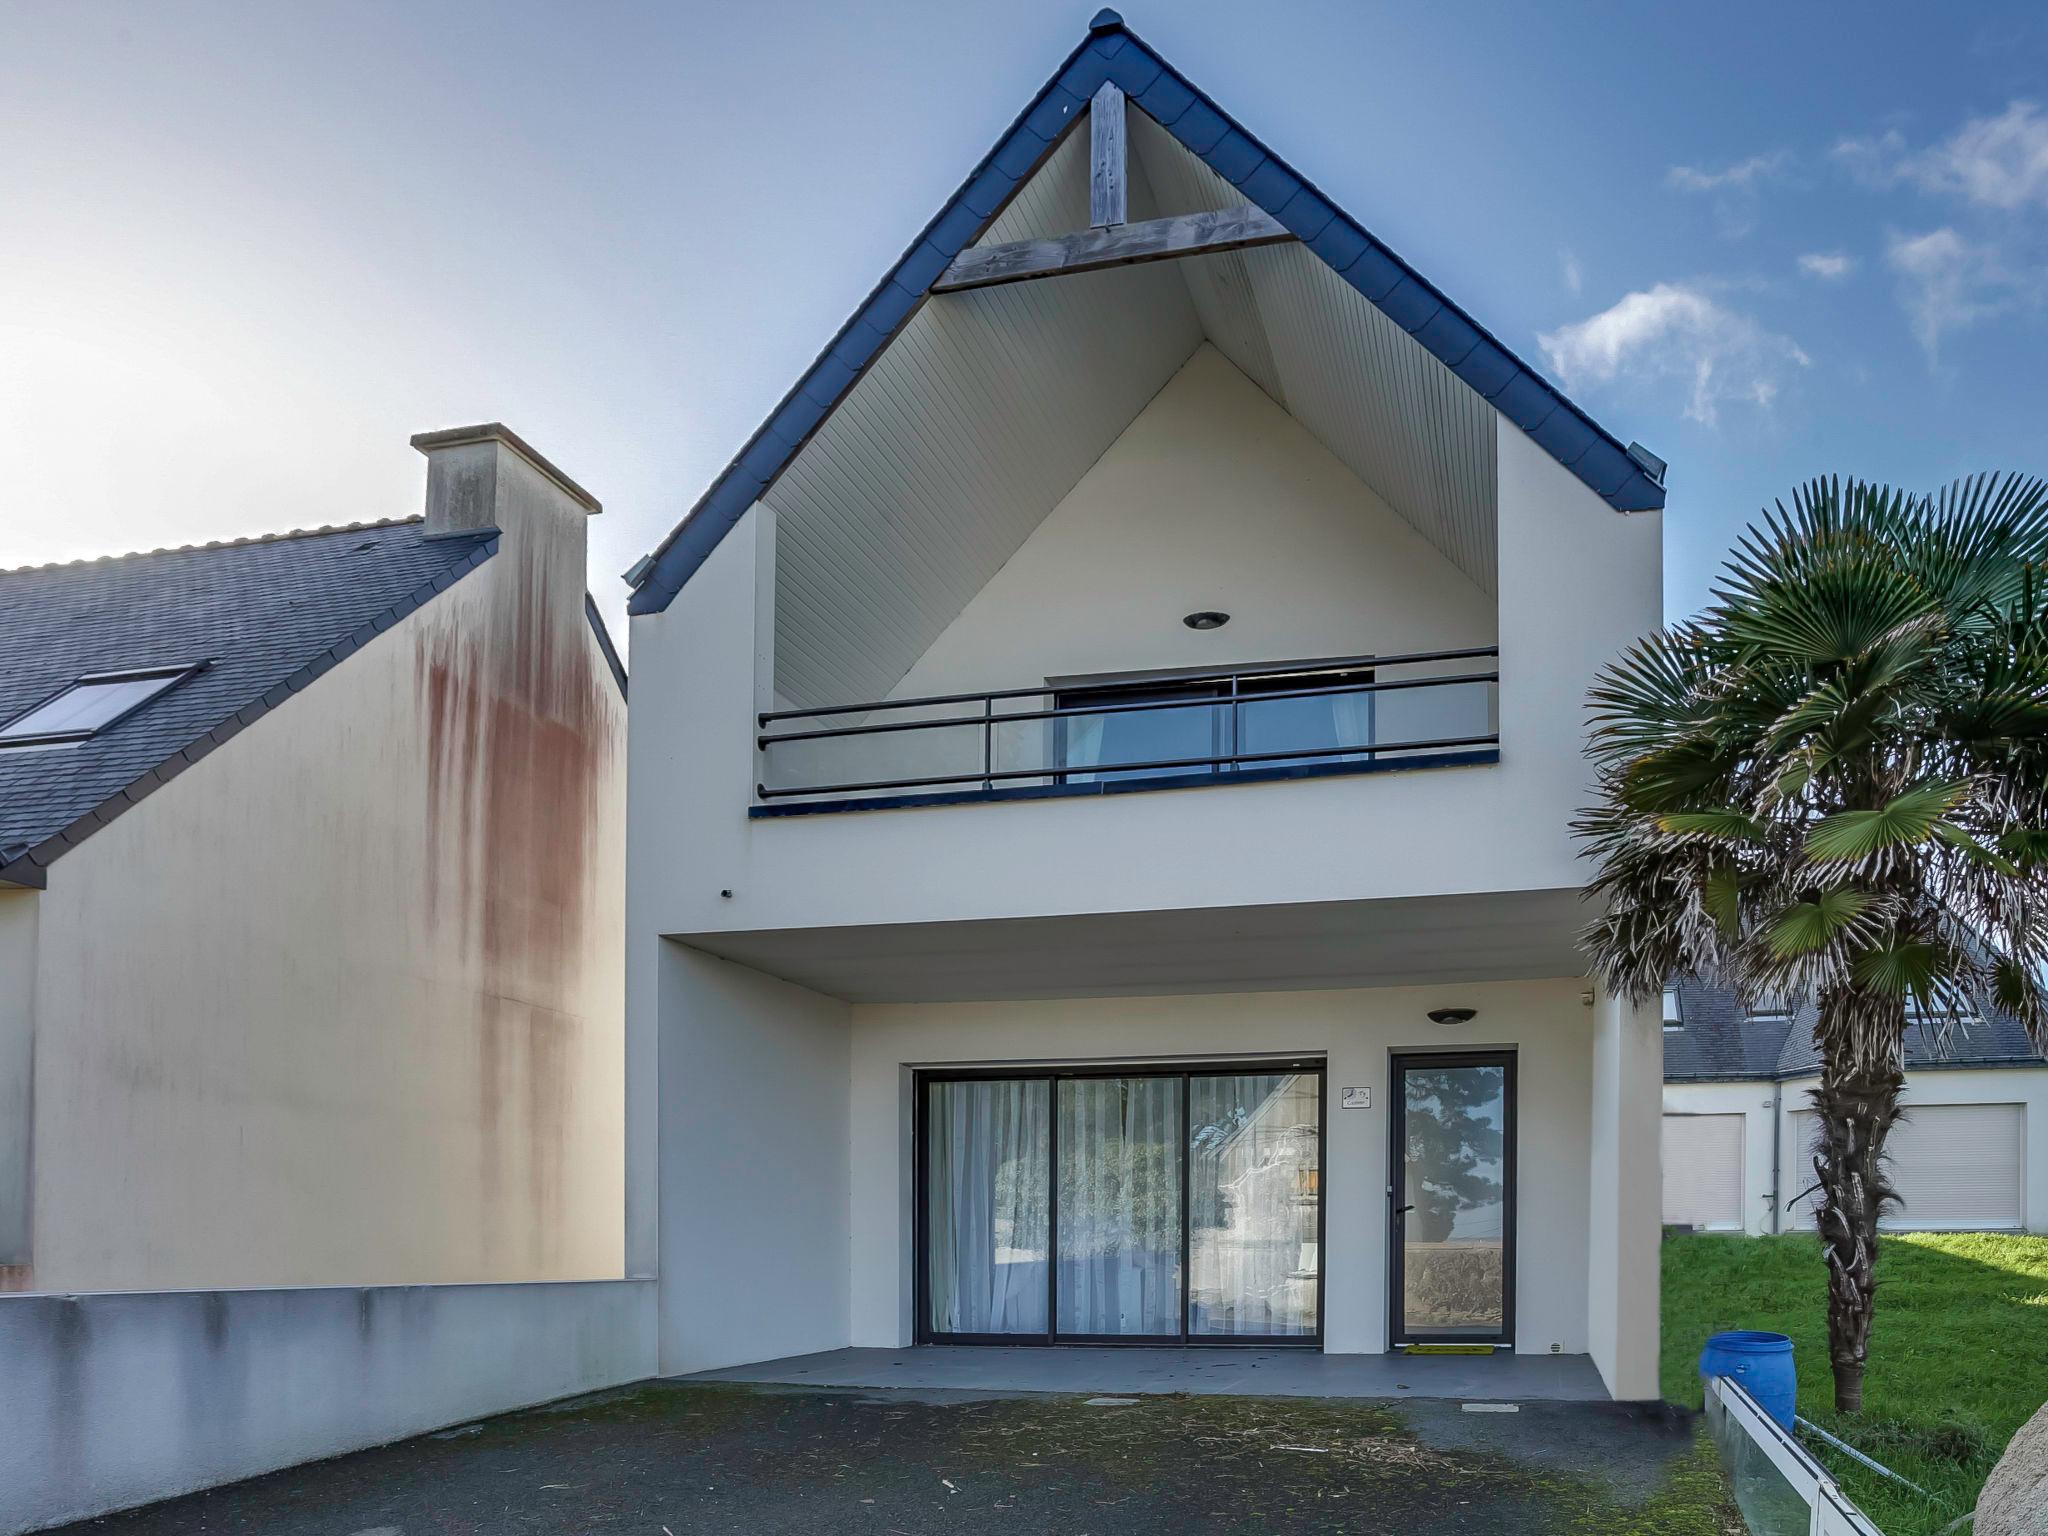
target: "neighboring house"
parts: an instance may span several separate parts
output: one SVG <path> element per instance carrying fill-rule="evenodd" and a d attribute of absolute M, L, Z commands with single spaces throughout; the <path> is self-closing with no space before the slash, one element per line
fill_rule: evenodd
<path fill-rule="evenodd" d="M 1795 1009 L 1747 1012 L 1727 990 L 1688 980 L 1665 993 L 1664 1218 L 1667 1223 L 1755 1235 L 1812 1228 L 1816 1194 L 1811 1151 L 1817 1129 L 1808 1094 L 1819 1083 L 1812 1002 Z M 1901 1229 L 2048 1231 L 2048 1072 L 2019 1021 L 1989 1010 L 1940 1028 L 1928 1020 L 1910 1020 L 1905 1037 L 1905 1117 L 1888 1138 L 1892 1175 L 1903 1203 L 1884 1225 Z"/>
<path fill-rule="evenodd" d="M 0 1279 L 9 1291 L 123 1291 L 562 1279 L 622 1274 L 624 677 L 585 593 L 586 519 L 599 505 L 502 427 L 415 438 L 429 460 L 426 516 L 0 573 Z"/>
<path fill-rule="evenodd" d="M 1617 1398 L 1657 1396 L 1659 1018 L 1588 981 L 1572 815 L 1587 795 L 1582 701 L 1596 671 L 1660 621 L 1661 463 L 1616 441 L 1107 13 L 668 540 L 635 570 L 628 1018 L 634 1169 L 659 1168 L 659 1202 L 629 1216 L 629 1266 L 661 1261 L 661 1369 L 671 1373 L 850 1345 L 1179 1341 L 1367 1352 L 1438 1340 L 1589 1357 Z"/>

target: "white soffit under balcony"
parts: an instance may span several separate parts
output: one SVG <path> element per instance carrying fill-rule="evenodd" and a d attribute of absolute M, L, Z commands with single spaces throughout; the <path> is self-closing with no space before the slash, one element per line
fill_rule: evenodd
<path fill-rule="evenodd" d="M 929 1002 L 1468 983 L 1574 977 L 1585 972 L 1576 937 L 1588 915 L 1581 893 L 1573 889 L 1239 907 L 685 934 L 675 936 L 691 946 L 851 1002 Z"/>
<path fill-rule="evenodd" d="M 927 301 L 763 498 L 778 516 L 775 691 L 796 705 L 883 698 L 1206 338 L 1486 593 L 1495 591 L 1495 411 L 1302 246 L 1290 244 L 936 296 Z M 1131 110 L 1131 218 L 1240 204 L 1243 198 L 1136 109 Z M 1070 231 L 1088 224 L 1088 134 L 1072 131 L 990 227 L 983 245 Z"/>

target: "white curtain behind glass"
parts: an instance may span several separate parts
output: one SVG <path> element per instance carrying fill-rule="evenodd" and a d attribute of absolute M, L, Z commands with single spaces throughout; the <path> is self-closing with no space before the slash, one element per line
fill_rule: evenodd
<path fill-rule="evenodd" d="M 1180 1333 L 1181 1134 L 1181 1083 L 1177 1078 L 1069 1079 L 1060 1082 L 1059 1327 L 1062 1333 L 1121 1336 Z"/>
<path fill-rule="evenodd" d="M 1043 1334 L 1047 1331 L 1048 1178 L 1050 1085 L 1045 1079 L 928 1084 L 929 1232 L 928 1284 L 931 1328 L 940 1333 Z"/>

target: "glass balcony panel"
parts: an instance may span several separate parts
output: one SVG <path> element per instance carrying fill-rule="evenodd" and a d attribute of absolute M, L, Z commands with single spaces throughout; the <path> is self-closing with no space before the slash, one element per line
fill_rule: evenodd
<path fill-rule="evenodd" d="M 1447 679 L 1490 665 L 1491 652 L 1414 662 L 1394 658 L 1275 670 L 1273 666 L 1226 674 L 1101 683 L 941 702 L 908 701 L 867 711 L 770 721 L 763 731 L 762 778 L 772 800 L 808 795 L 861 797 L 928 790 L 957 792 L 1219 776 L 1290 766 L 1366 764 L 1398 756 L 1460 751 L 1492 743 L 1498 732 L 1497 684 Z M 1447 681 L 1399 687 L 1419 669 L 1443 673 Z M 1334 691 L 1288 697 L 1318 687 Z"/>
<path fill-rule="evenodd" d="M 1242 752 L 1252 758 L 1241 766 L 1253 771 L 1297 764 L 1361 762 L 1369 760 L 1374 739 L 1377 696 L 1371 691 L 1359 689 L 1338 693 L 1292 698 L 1244 698 L 1237 709 Z M 1274 757 L 1268 754 L 1297 752 L 1314 754 L 1300 758 Z M 1357 753 L 1329 751 L 1341 747 L 1360 747 Z"/>
<path fill-rule="evenodd" d="M 1376 746 L 1383 755 L 1400 755 L 1412 749 L 1405 744 L 1488 737 L 1497 733 L 1497 685 L 1487 681 L 1383 690 L 1375 699 Z M 1470 748 L 1447 747 L 1427 750 L 1456 751 Z"/>
<path fill-rule="evenodd" d="M 772 723 L 768 735 L 871 724 L 912 725 L 907 729 L 786 741 L 770 740 L 762 754 L 763 783 L 773 790 L 929 781 L 980 772 L 982 764 L 982 705 L 978 700 L 969 704 L 878 710 L 863 716 L 828 715 Z"/>
<path fill-rule="evenodd" d="M 1209 760 L 1228 754 L 1229 710 L 1226 704 L 1163 704 L 1156 708 L 1108 710 L 1065 716 L 1054 722 L 1054 758 L 1068 783 L 1090 783 L 1219 771 Z"/>

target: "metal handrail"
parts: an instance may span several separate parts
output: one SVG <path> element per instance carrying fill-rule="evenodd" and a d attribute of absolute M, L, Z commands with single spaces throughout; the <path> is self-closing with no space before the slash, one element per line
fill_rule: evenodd
<path fill-rule="evenodd" d="M 1037 767 L 1018 769 L 992 769 L 960 774 L 789 788 L 756 787 L 759 798 L 768 799 L 825 793 L 842 794 L 1027 778 L 1055 778 L 1077 774 L 1106 776 L 1184 768 L 1202 768 L 1235 764 L 1345 756 L 1376 758 L 1384 754 L 1499 745 L 1498 733 L 1464 737 L 1389 743 L 1376 742 L 1319 748 L 1302 748 L 1140 762 Z"/>
<path fill-rule="evenodd" d="M 993 713 L 994 697 L 1042 696 L 1067 691 L 1049 686 L 1027 692 L 965 696 L 959 702 L 984 701 L 988 706 L 983 714 L 933 720 L 896 721 L 757 735 L 757 745 L 763 748 L 776 743 L 971 726 L 985 728 L 997 724 L 1132 712 L 1253 705 L 1281 700 L 1383 692 L 1416 688 L 1499 682 L 1497 671 L 1332 685 L 1298 690 L 1275 690 L 1240 696 L 1230 695 L 1054 707 L 1046 710 Z M 1200 681 L 1283 675 L 1263 670 Z M 771 718 L 789 718 L 801 712 L 784 711 Z M 923 700 L 908 703 L 954 702 Z"/>
<path fill-rule="evenodd" d="M 1367 655 L 1305 662 L 1119 680 L 1133 682 L 1155 682 L 1163 686 L 1270 677 L 1306 673 L 1498 657 L 1498 647 L 1488 646 L 1383 656 Z M 1047 685 L 1029 687 L 764 712 L 756 717 L 762 728 L 777 720 L 978 702 L 1039 695 L 1060 690 Z M 1169 702 L 1160 707 L 1187 707 Z M 1428 679 L 1432 682 L 1446 682 L 1452 679 Z M 1071 684 L 1074 689 L 1089 685 Z M 1021 715 L 1000 718 L 1028 718 Z M 1278 693 L 1261 697 L 1280 697 Z"/>

